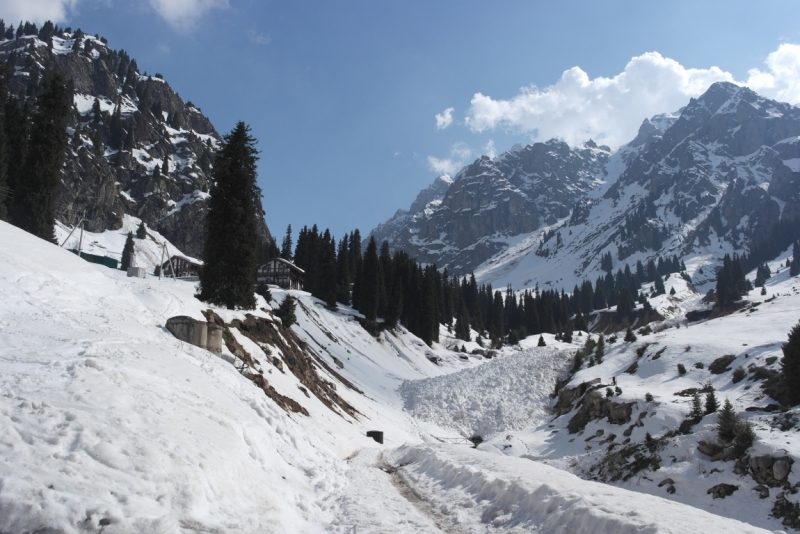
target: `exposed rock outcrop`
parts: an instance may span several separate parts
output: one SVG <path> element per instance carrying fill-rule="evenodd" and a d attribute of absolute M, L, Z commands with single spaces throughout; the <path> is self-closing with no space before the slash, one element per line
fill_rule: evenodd
<path fill-rule="evenodd" d="M 93 233 L 121 228 L 124 213 L 137 216 L 190 256 L 201 257 L 205 238 L 205 215 L 215 152 L 221 139 L 211 122 L 192 103 L 185 103 L 160 75 L 148 76 L 139 72 L 136 62 L 123 51 L 113 51 L 104 40 L 84 34 L 61 34 L 43 41 L 32 35 L 0 42 L 0 56 L 6 69 L 14 73 L 8 80 L 9 95 L 22 101 L 40 94 L 42 81 L 57 71 L 63 73 L 74 91 L 74 105 L 68 128 L 69 141 L 56 219 L 67 225 L 76 225 L 85 215 L 85 228 Z M 258 236 L 265 242 L 273 239 L 262 217 Z"/>

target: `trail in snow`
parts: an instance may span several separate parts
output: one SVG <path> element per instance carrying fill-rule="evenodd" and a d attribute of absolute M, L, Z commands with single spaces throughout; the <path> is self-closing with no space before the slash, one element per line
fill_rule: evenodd
<path fill-rule="evenodd" d="M 661 498 L 647 495 L 638 495 L 612 486 L 583 480 L 562 470 L 528 460 L 495 455 L 456 445 L 419 445 L 401 447 L 386 454 L 387 458 L 397 466 L 400 475 L 413 491 L 439 510 L 461 532 L 475 534 L 488 532 L 568 534 L 650 534 L 703 532 L 707 534 L 754 534 L 768 531 Z"/>

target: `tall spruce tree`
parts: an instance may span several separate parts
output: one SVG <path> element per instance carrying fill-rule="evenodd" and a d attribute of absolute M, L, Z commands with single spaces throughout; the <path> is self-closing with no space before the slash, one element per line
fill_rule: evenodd
<path fill-rule="evenodd" d="M 374 236 L 370 236 L 361 267 L 362 272 L 359 287 L 358 310 L 365 315 L 366 320 L 376 320 L 380 296 L 380 289 L 383 282 L 382 279 L 381 266 L 378 257 L 377 245 Z"/>
<path fill-rule="evenodd" d="M 216 157 L 206 225 L 207 235 L 204 251 L 204 264 L 201 270 L 199 296 L 200 300 L 231 309 L 241 308 L 248 309 L 255 307 L 254 287 L 256 270 L 258 241 L 252 238 L 257 234 L 257 218 L 259 213 L 261 193 L 256 181 L 256 165 L 258 153 L 255 147 L 256 140 L 250 135 L 250 128 L 243 122 L 239 122 L 232 131 L 224 136 L 222 146 Z"/>
<path fill-rule="evenodd" d="M 800 403 L 800 322 L 790 330 L 788 337 L 788 341 L 782 345 L 783 357 L 781 360 L 781 377 L 789 402 L 793 405 Z"/>
<path fill-rule="evenodd" d="M 718 412 L 716 429 L 719 439 L 724 442 L 730 442 L 735 438 L 736 434 L 737 419 L 736 414 L 730 401 L 726 398 L 725 402 L 721 411 Z"/>
<path fill-rule="evenodd" d="M 282 242 L 281 249 L 281 258 L 282 258 L 288 261 L 291 261 L 293 257 L 292 254 L 292 248 L 293 244 L 292 237 L 292 231 L 291 224 L 289 224 L 285 235 Z"/>
<path fill-rule="evenodd" d="M 134 246 L 133 233 L 129 231 L 125 243 L 122 253 L 120 270 L 126 271 L 131 266 L 134 256 Z"/>
<path fill-rule="evenodd" d="M 471 341 L 470 334 L 470 320 L 468 311 L 462 299 L 459 308 L 459 310 L 455 325 L 455 335 L 458 340 Z"/>
<path fill-rule="evenodd" d="M 337 265 L 336 268 L 336 282 L 338 290 L 337 301 L 349 306 L 351 302 L 350 293 L 350 275 L 348 241 L 348 236 L 346 235 L 340 241 L 338 246 L 336 258 Z"/>
<path fill-rule="evenodd" d="M 11 223 L 43 239 L 54 242 L 55 215 L 62 170 L 68 144 L 66 129 L 72 105 L 72 91 L 61 74 L 56 72 L 45 85 L 44 90 L 37 100 L 26 157 L 16 180 L 13 198 L 9 212 Z"/>
<path fill-rule="evenodd" d="M 6 125 L 6 103 L 8 94 L 5 76 L 0 76 L 0 220 L 7 220 L 8 216 L 6 204 L 6 200 L 10 191 L 7 176 L 7 141 L 5 125 Z M 1 34 L 6 30 L 3 27 Z"/>

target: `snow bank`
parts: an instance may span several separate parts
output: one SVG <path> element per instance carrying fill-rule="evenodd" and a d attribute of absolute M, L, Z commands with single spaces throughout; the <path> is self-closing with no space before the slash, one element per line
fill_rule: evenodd
<path fill-rule="evenodd" d="M 467 437 L 474 435 L 486 437 L 496 432 L 529 428 L 547 420 L 551 413 L 549 405 L 557 377 L 568 368 L 571 358 L 568 352 L 549 347 L 529 348 L 520 353 L 493 360 L 480 366 L 451 374 L 419 380 L 404 382 L 400 389 L 405 401 L 405 409 L 416 418 L 447 428 L 454 428 Z"/>
<path fill-rule="evenodd" d="M 457 445 L 420 445 L 401 448 L 387 455 L 404 481 L 439 512 L 447 517 L 461 532 L 482 533 L 489 530 L 516 533 L 526 532 L 612 534 L 642 534 L 703 532 L 707 534 L 735 532 L 741 534 L 769 532 L 735 520 L 723 518 L 695 508 L 650 495 L 634 495 L 628 491 L 603 484 L 583 480 L 564 471 L 539 463 L 517 458 L 494 455 Z"/>

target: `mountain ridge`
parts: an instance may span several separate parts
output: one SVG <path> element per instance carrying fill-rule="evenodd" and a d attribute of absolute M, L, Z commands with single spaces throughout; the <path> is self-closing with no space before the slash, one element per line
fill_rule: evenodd
<path fill-rule="evenodd" d="M 65 224 L 74 226 L 84 219 L 86 229 L 95 232 L 121 228 L 124 213 L 138 217 L 191 256 L 202 257 L 205 234 L 205 216 L 215 151 L 222 140 L 212 123 L 191 101 L 185 103 L 160 74 L 149 76 L 140 72 L 137 63 L 123 50 L 113 51 L 104 38 L 60 29 L 47 22 L 38 31 L 33 24 L 26 24 L 23 31 L 0 40 L 0 56 L 8 73 L 6 82 L 11 100 L 20 105 L 40 92 L 43 82 L 57 71 L 64 75 L 74 92 L 72 109 L 68 129 L 69 139 L 56 219 Z M 265 244 L 273 240 L 262 213 L 259 235 Z"/>

